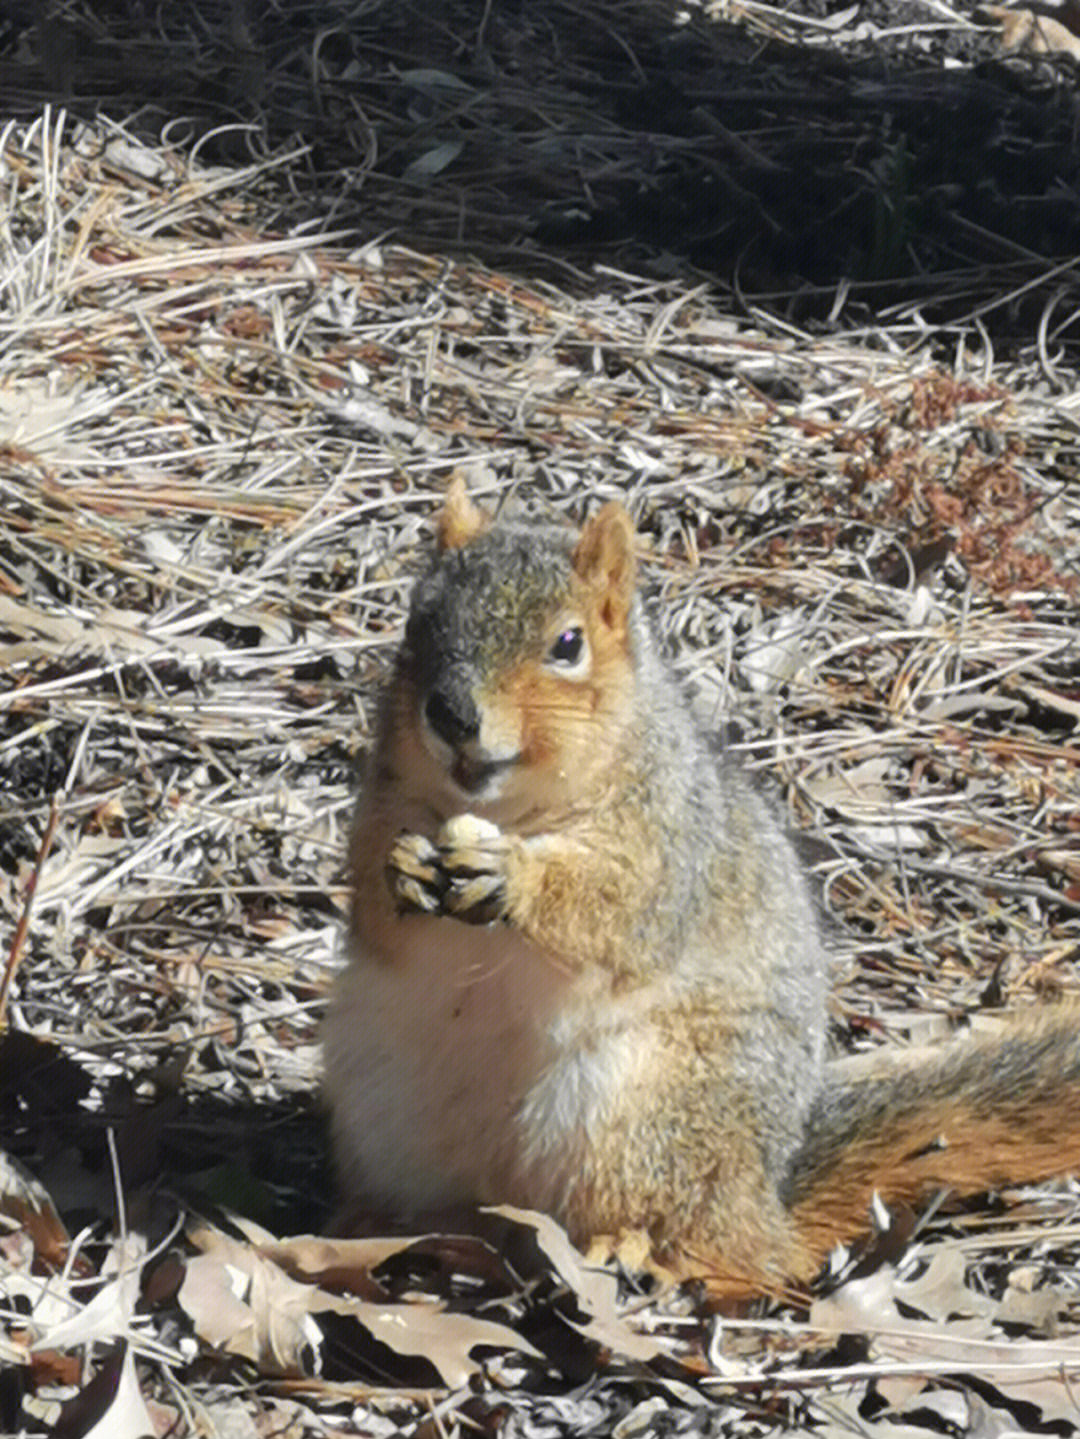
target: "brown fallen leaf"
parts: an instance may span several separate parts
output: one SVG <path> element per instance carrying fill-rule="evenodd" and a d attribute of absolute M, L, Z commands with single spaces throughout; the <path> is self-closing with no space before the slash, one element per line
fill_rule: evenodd
<path fill-rule="evenodd" d="M 376 1300 L 385 1296 L 381 1286 L 371 1278 L 371 1271 L 393 1256 L 406 1250 L 416 1242 L 415 1237 L 379 1238 L 327 1238 L 303 1235 L 259 1246 L 259 1253 L 279 1266 L 294 1278 L 337 1291 L 345 1291 L 365 1300 Z"/>
<path fill-rule="evenodd" d="M 1058 20 L 1028 9 L 1014 9 L 996 5 L 984 7 L 984 13 L 997 22 L 1000 28 L 1002 47 L 1008 51 L 1024 51 L 1030 53 L 1064 53 L 1080 59 L 1080 39 Z"/>
<path fill-rule="evenodd" d="M 130 1345 L 121 1344 L 107 1356 L 94 1375 L 75 1397 L 63 1405 L 60 1417 L 52 1432 L 59 1439 L 152 1439 L 159 1431 L 152 1418 L 141 1392 Z"/>
<path fill-rule="evenodd" d="M 354 1319 L 374 1338 L 401 1355 L 422 1357 L 432 1365 L 448 1387 L 458 1388 L 481 1369 L 472 1352 L 478 1348 L 512 1350 L 539 1358 L 537 1349 L 504 1325 L 449 1312 L 437 1303 L 374 1303 L 334 1293 L 294 1279 L 258 1246 L 203 1225 L 193 1228 L 188 1237 L 204 1252 L 190 1260 L 177 1298 L 201 1339 L 219 1349 L 246 1357 L 265 1372 L 301 1375 L 321 1368 L 323 1338 L 315 1317 L 325 1313 Z M 298 1249 L 310 1248 L 309 1258 L 317 1254 L 322 1241 L 304 1239 Z M 411 1240 L 375 1242 L 405 1247 Z"/>
<path fill-rule="evenodd" d="M 46 1270 L 55 1270 L 63 1267 L 70 1243 L 68 1234 L 45 1188 L 13 1157 L 0 1152 L 0 1214 L 28 1235 L 34 1246 L 35 1264 Z"/>
<path fill-rule="evenodd" d="M 1075 1427 L 1080 1415 L 1072 1390 L 1080 1371 L 1080 1338 L 1007 1340 L 993 1321 L 1003 1319 L 1000 1303 L 964 1282 L 965 1266 L 961 1252 L 951 1245 L 930 1254 L 926 1270 L 906 1279 L 888 1266 L 847 1284 L 812 1305 L 809 1324 L 826 1332 L 868 1336 L 871 1367 L 892 1379 L 903 1376 L 969 1375 L 1001 1392 L 1003 1404 L 1038 1405 L 1045 1421 L 1066 1422 Z"/>
<path fill-rule="evenodd" d="M 619 1355 L 642 1362 L 647 1362 L 667 1353 L 655 1339 L 635 1329 L 618 1310 L 618 1279 L 611 1270 L 590 1264 L 571 1243 L 565 1231 L 548 1216 L 538 1212 L 517 1209 L 511 1206 L 496 1206 L 487 1211 L 534 1229 L 537 1242 L 561 1279 L 573 1292 L 581 1309 L 590 1317 L 583 1323 L 570 1323 L 583 1337 Z"/>

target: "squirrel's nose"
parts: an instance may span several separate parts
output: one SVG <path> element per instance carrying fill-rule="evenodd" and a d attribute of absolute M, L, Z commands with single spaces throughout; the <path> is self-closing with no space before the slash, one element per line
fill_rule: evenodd
<path fill-rule="evenodd" d="M 434 733 L 447 744 L 454 749 L 479 736 L 480 725 L 479 714 L 473 700 L 466 694 L 452 694 L 435 688 L 427 697 L 424 708 L 427 721 Z"/>

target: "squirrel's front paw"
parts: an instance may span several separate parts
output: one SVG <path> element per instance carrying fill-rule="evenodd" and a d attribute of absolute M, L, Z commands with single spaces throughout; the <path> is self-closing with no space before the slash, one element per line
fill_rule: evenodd
<path fill-rule="evenodd" d="M 431 914 L 443 914 L 443 901 L 448 885 L 448 879 L 442 867 L 438 849 L 425 837 L 417 833 L 401 832 L 391 847 L 386 863 L 386 876 L 388 884 L 400 910 L 410 910 Z"/>
<path fill-rule="evenodd" d="M 505 911 L 507 838 L 497 826 L 476 816 L 464 814 L 445 822 L 434 845 L 420 834 L 402 833 L 392 846 L 387 865 L 388 880 L 400 907 L 425 913 L 451 915 L 468 923 L 487 924 L 501 917 Z"/>
<path fill-rule="evenodd" d="M 469 814 L 452 817 L 442 828 L 438 837 L 438 847 L 448 884 L 444 899 L 444 911 L 470 923 L 490 923 L 505 914 L 506 892 L 506 858 L 509 845 L 507 838 L 496 824 Z"/>

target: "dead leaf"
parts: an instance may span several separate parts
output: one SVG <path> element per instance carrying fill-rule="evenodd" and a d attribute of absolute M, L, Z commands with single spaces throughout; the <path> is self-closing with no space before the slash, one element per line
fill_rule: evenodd
<path fill-rule="evenodd" d="M 338 1294 L 292 1279 L 267 1253 L 280 1246 L 294 1260 L 293 1244 L 259 1246 L 233 1239 L 207 1226 L 198 1226 L 189 1236 L 205 1252 L 189 1262 L 178 1300 L 191 1318 L 200 1337 L 224 1351 L 244 1355 L 266 1372 L 303 1374 L 322 1367 L 322 1335 L 314 1316 L 332 1314 L 355 1319 L 371 1336 L 403 1356 L 418 1356 L 428 1361 L 449 1387 L 460 1387 L 479 1370 L 471 1352 L 478 1347 L 514 1351 L 540 1357 L 530 1344 L 504 1325 L 446 1311 L 441 1305 L 428 1303 L 377 1304 Z M 299 1242 L 295 1252 L 316 1259 L 322 1241 L 306 1238 Z M 384 1257 L 413 1241 L 376 1241 L 372 1254 L 385 1245 Z"/>
<path fill-rule="evenodd" d="M 1022 50 L 1031 53 L 1064 53 L 1080 59 L 1080 40 L 1064 25 L 1054 18 L 1028 9 L 1017 9 L 1000 6 L 985 6 L 985 13 L 997 21 L 1001 32 L 1002 48 L 1008 51 Z"/>
<path fill-rule="evenodd" d="M 612 1271 L 590 1265 L 571 1243 L 565 1231 L 548 1216 L 538 1212 L 517 1209 L 511 1206 L 497 1206 L 484 1211 L 505 1217 L 534 1230 L 537 1242 L 560 1277 L 573 1292 L 581 1309 L 591 1317 L 586 1322 L 570 1324 L 581 1336 L 627 1358 L 647 1362 L 665 1353 L 656 1340 L 635 1329 L 618 1311 L 618 1279 Z"/>
<path fill-rule="evenodd" d="M 141 1392 L 130 1346 L 122 1344 L 110 1354 L 75 1398 L 65 1403 L 53 1432 L 55 1439 L 148 1439 L 158 1434 Z"/>
<path fill-rule="evenodd" d="M 852 1281 L 825 1298 L 813 1302 L 809 1323 L 828 1332 L 865 1335 L 871 1337 L 870 1357 L 886 1374 L 905 1373 L 970 1375 L 994 1386 L 1013 1403 L 1039 1406 L 1045 1419 L 1064 1420 L 1075 1426 L 1080 1415 L 1066 1376 L 1080 1375 L 1080 1338 L 1059 1340 L 1027 1339 L 1010 1341 L 1001 1336 L 991 1317 L 1000 1317 L 997 1302 L 963 1282 L 964 1261 L 958 1247 L 946 1244 L 931 1256 L 927 1270 L 913 1279 L 901 1279 L 886 1265 L 872 1275 Z M 910 1318 L 911 1308 L 936 1315 L 931 1319 Z"/>
<path fill-rule="evenodd" d="M 478 1372 L 479 1363 L 471 1357 L 477 1347 L 500 1350 L 512 1350 L 539 1359 L 543 1356 L 528 1342 L 504 1325 L 446 1311 L 439 1305 L 422 1304 L 372 1305 L 359 1300 L 346 1305 L 342 1300 L 334 1312 L 353 1314 L 372 1336 L 401 1355 L 423 1357 L 435 1367 L 449 1388 L 459 1388 Z"/>
<path fill-rule="evenodd" d="M 415 1237 L 382 1238 L 325 1238 L 317 1236 L 297 1236 L 287 1240 L 261 1245 L 259 1252 L 296 1278 L 335 1289 L 344 1288 L 365 1298 L 372 1298 L 379 1287 L 370 1277 L 371 1271 L 393 1256 L 406 1250 L 416 1243 Z"/>
<path fill-rule="evenodd" d="M 64 1319 L 44 1326 L 39 1340 L 32 1346 L 35 1351 L 42 1349 L 63 1349 L 96 1342 L 106 1342 L 126 1337 L 130 1330 L 139 1298 L 142 1261 L 145 1250 L 145 1239 L 133 1233 L 115 1244 L 112 1256 L 116 1275 L 102 1286 L 90 1301 Z M 41 1311 L 35 1311 L 34 1320 L 41 1322 Z"/>
<path fill-rule="evenodd" d="M 304 1362 L 305 1350 L 317 1354 L 322 1336 L 310 1316 L 313 1287 L 296 1282 L 269 1260 L 260 1257 L 252 1247 L 221 1235 L 211 1251 L 189 1260 L 178 1295 L 178 1303 L 191 1320 L 198 1336 L 216 1349 L 244 1357 L 268 1372 L 299 1374 L 310 1372 L 312 1365 Z"/>
<path fill-rule="evenodd" d="M 63 1266 L 70 1243 L 69 1236 L 44 1187 L 12 1156 L 0 1152 L 0 1213 L 24 1231 L 32 1241 L 36 1259 L 47 1269 L 58 1269 Z"/>

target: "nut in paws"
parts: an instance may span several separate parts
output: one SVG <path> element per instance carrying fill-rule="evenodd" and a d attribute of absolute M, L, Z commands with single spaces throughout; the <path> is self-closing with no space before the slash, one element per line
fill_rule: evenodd
<path fill-rule="evenodd" d="M 467 922 L 481 924 L 490 923 L 504 915 L 506 895 L 506 857 L 509 846 L 507 838 L 496 824 L 468 813 L 453 817 L 443 826 L 438 837 L 438 848 L 449 885 L 444 900 L 444 910 Z"/>

